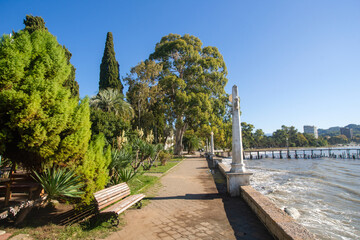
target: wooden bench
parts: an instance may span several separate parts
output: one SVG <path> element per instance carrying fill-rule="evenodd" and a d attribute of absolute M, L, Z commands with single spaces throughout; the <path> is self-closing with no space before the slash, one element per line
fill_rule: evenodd
<path fill-rule="evenodd" d="M 39 183 L 34 182 L 34 180 L 30 177 L 29 173 L 20 171 L 16 173 L 14 173 L 11 169 L 10 177 L 7 179 L 1 179 L 0 188 L 0 192 L 1 194 L 5 194 L 5 206 L 8 206 L 10 200 L 12 196 L 12 193 L 27 193 L 28 195 L 28 200 L 31 200 L 33 198 L 34 192 L 37 192 L 41 187 Z"/>
<path fill-rule="evenodd" d="M 133 205 L 138 203 L 138 208 L 141 208 L 142 205 L 141 200 L 146 196 L 143 194 L 130 195 L 130 189 L 126 183 L 121 183 L 94 193 L 95 201 L 96 199 L 97 208 L 99 213 L 113 213 L 117 216 L 124 211 Z M 118 220 L 116 224 L 118 226 Z"/>

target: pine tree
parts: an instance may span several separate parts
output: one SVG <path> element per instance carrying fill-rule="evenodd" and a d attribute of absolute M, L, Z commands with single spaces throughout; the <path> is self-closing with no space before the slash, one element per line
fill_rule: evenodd
<path fill-rule="evenodd" d="M 104 53 L 100 67 L 100 73 L 99 90 L 102 90 L 108 88 L 113 88 L 118 90 L 121 94 L 123 90 L 123 86 L 120 80 L 119 73 L 119 65 L 117 61 L 116 62 L 113 40 L 113 36 L 111 32 L 108 32 L 105 47 Z"/>

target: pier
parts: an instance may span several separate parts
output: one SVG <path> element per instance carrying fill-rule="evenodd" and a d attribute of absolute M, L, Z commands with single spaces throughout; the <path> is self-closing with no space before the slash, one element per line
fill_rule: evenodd
<path fill-rule="evenodd" d="M 248 150 L 243 152 L 244 156 L 243 155 L 244 159 L 249 159 L 276 158 L 284 159 L 287 158 L 304 159 L 328 157 L 329 158 L 352 159 L 360 159 L 360 148 L 302 148 L 304 149 L 298 148 L 300 149 L 273 149 L 265 150 L 267 149 L 257 150 Z"/>

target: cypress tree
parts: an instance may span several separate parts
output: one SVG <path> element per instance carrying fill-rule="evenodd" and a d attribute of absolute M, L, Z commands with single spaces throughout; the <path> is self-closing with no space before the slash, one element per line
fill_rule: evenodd
<path fill-rule="evenodd" d="M 119 65 L 117 61 L 116 62 L 113 40 L 113 36 L 111 32 L 108 32 L 106 41 L 105 46 L 104 53 L 100 67 L 100 73 L 99 90 L 102 90 L 108 88 L 113 88 L 119 90 L 121 94 L 123 90 L 123 86 L 120 80 L 119 73 Z"/>

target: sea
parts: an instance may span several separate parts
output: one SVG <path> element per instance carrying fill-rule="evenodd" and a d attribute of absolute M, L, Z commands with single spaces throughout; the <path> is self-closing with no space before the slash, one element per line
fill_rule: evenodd
<path fill-rule="evenodd" d="M 310 231 L 315 234 L 317 239 L 360 239 L 360 159 L 345 158 L 345 153 L 335 150 L 331 152 L 338 156 L 337 158 L 325 156 L 314 158 L 300 158 L 296 159 L 293 155 L 291 159 L 269 158 L 264 158 L 248 160 L 244 160 L 247 170 L 254 173 L 250 183 L 254 188 L 272 200 L 281 209 L 292 207 L 297 209 L 301 215 L 296 221 L 304 226 Z M 232 159 L 228 159 L 224 162 L 230 163 Z"/>

